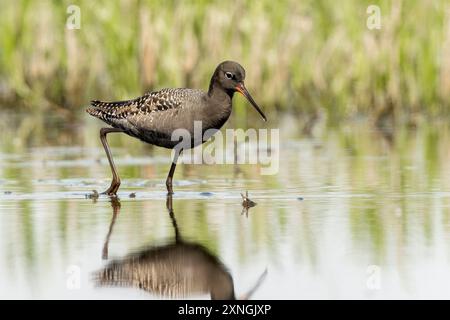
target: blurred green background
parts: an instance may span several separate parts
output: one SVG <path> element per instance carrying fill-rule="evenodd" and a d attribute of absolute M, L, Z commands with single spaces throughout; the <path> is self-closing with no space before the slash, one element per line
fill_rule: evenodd
<path fill-rule="evenodd" d="M 423 119 L 436 118 L 448 113 L 450 90 L 450 2 L 445 0 L 429 1 L 374 1 L 346 0 L 338 3 L 334 1 L 261 0 L 257 1 L 155 1 L 133 0 L 111 1 L 21 1 L 0 1 L 0 104 L 2 109 L 45 111 L 54 110 L 65 116 L 79 116 L 90 99 L 112 100 L 129 98 L 163 87 L 195 87 L 206 89 L 212 73 L 218 63 L 227 59 L 239 61 L 247 70 L 247 86 L 267 112 L 292 111 L 307 123 L 323 118 L 334 124 L 363 115 L 375 121 L 393 120 L 404 123 L 416 123 Z M 366 9 L 373 3 L 381 8 L 381 29 L 369 30 L 366 24 L 369 16 Z M 65 27 L 70 15 L 66 10 L 71 4 L 79 6 L 81 15 L 80 29 L 71 30 Z M 238 111 L 244 102 L 238 100 Z"/>
<path fill-rule="evenodd" d="M 110 169 L 98 135 L 102 122 L 83 112 L 91 99 L 114 100 L 128 99 L 164 87 L 192 87 L 206 89 L 215 65 L 226 59 L 238 60 L 247 70 L 246 85 L 270 119 L 265 124 L 242 97 L 236 97 L 233 113 L 226 127 L 280 128 L 280 172 L 272 176 L 261 176 L 257 165 L 181 165 L 176 172 L 175 214 L 183 236 L 207 247 L 231 269 L 238 293 L 243 292 L 267 265 L 270 275 L 256 298 L 449 298 L 450 253 L 450 1 L 381 1 L 245 0 L 237 1 L 100 1 L 0 0 L 0 234 L 0 296 L 25 298 L 70 297 L 78 291 L 66 291 L 65 269 L 73 264 L 82 266 L 86 274 L 102 266 L 101 251 L 110 226 L 112 209 L 107 199 L 86 199 L 86 193 L 103 190 L 110 184 Z M 165 207 L 165 180 L 170 162 L 170 152 L 120 134 L 108 136 L 122 181 L 121 193 L 122 209 L 111 238 L 110 255 L 120 257 L 139 247 L 163 241 L 174 233 Z M 383 290 L 367 291 L 367 266 L 376 264 L 383 268 Z M 368 30 L 368 6 L 377 4 L 381 11 L 381 29 Z M 70 30 L 66 26 L 69 5 L 80 7 L 80 29 Z M 246 216 L 242 214 L 241 193 L 247 192 L 259 204 Z M 79 295 L 83 298 L 92 297 L 87 276 Z M 137 192 L 137 199 L 129 198 L 130 192 Z"/>

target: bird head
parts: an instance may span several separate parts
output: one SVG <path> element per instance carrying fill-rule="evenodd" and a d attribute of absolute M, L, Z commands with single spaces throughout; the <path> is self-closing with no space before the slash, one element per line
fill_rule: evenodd
<path fill-rule="evenodd" d="M 268 121 L 266 117 L 260 108 L 254 100 L 246 88 L 244 84 L 245 76 L 245 71 L 243 67 L 238 63 L 233 61 L 225 61 L 219 64 L 214 73 L 213 77 L 213 81 L 217 84 L 224 90 L 232 94 L 235 92 L 242 94 L 252 105 L 258 112 L 262 117 L 264 121 Z"/>

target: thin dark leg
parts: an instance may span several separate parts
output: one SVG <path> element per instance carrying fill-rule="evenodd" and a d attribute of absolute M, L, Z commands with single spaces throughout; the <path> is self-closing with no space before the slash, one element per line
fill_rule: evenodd
<path fill-rule="evenodd" d="M 166 184 L 167 190 L 169 195 L 173 194 L 173 189 L 172 184 L 173 176 L 175 171 L 178 158 L 181 153 L 181 151 L 176 150 L 175 153 L 170 169 L 169 173 L 166 180 Z"/>
<path fill-rule="evenodd" d="M 100 138 L 105 150 L 111 169 L 113 177 L 110 187 L 105 191 L 101 194 L 106 194 L 111 196 L 115 196 L 119 187 L 121 182 L 116 169 L 111 153 L 106 137 L 107 134 L 110 133 L 119 132 L 123 132 L 123 130 L 116 128 L 103 128 L 101 129 L 100 130 Z"/>

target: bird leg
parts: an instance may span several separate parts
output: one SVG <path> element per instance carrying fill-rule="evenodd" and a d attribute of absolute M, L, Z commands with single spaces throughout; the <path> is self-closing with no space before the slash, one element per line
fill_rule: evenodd
<path fill-rule="evenodd" d="M 168 195 L 172 195 L 173 194 L 173 190 L 172 183 L 173 177 L 175 170 L 178 158 L 181 153 L 181 150 L 175 150 L 175 152 L 173 160 L 170 168 L 169 173 L 166 180 L 166 185 L 168 193 Z"/>
<path fill-rule="evenodd" d="M 113 177 L 110 187 L 105 191 L 101 194 L 106 194 L 112 196 L 116 196 L 116 194 L 120 186 L 120 179 L 115 166 L 108 143 L 106 137 L 107 134 L 110 133 L 119 132 L 123 132 L 123 130 L 118 128 L 104 128 L 100 129 L 100 138 L 106 153 L 111 169 Z"/>

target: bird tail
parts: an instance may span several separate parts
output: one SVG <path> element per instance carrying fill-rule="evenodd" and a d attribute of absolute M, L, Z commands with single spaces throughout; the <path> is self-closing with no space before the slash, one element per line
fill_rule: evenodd
<path fill-rule="evenodd" d="M 86 109 L 85 111 L 89 114 L 95 117 L 102 119 L 103 112 L 103 108 L 101 107 L 104 103 L 98 100 L 92 100 L 90 103 L 90 104 Z"/>

